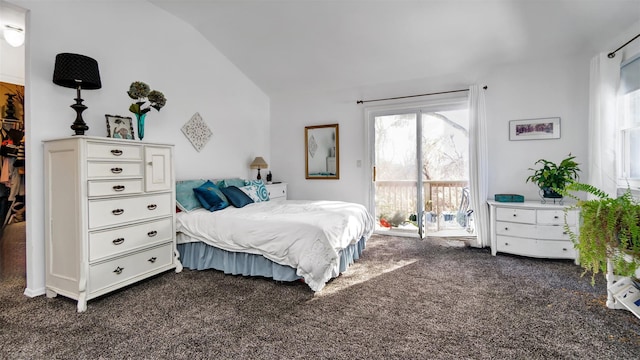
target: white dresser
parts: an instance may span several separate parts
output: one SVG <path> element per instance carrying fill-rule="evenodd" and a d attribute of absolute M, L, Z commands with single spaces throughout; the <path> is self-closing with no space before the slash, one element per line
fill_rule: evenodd
<path fill-rule="evenodd" d="M 286 200 L 287 198 L 287 184 L 285 183 L 278 183 L 274 184 L 271 184 L 265 185 L 269 194 L 269 197 L 270 201 Z"/>
<path fill-rule="evenodd" d="M 61 295 L 78 300 L 78 312 L 85 311 L 89 300 L 170 269 L 180 272 L 183 268 L 178 259 L 175 238 L 175 188 L 172 145 L 145 143 L 133 140 L 116 140 L 102 137 L 74 136 L 44 142 L 45 170 L 45 223 L 46 293 L 49 298 Z"/>
<path fill-rule="evenodd" d="M 539 201 L 527 201 L 522 203 L 487 201 L 490 207 L 491 233 L 491 250 L 494 257 L 499 252 L 541 258 L 570 259 L 576 260 L 577 256 L 574 246 L 564 228 L 565 220 L 564 206 L 555 204 L 543 204 Z M 578 210 L 570 210 L 567 214 L 566 222 L 574 233 L 578 234 Z"/>

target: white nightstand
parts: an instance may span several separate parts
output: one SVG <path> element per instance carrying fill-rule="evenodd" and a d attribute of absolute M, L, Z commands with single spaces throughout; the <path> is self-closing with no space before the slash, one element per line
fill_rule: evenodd
<path fill-rule="evenodd" d="M 268 190 L 270 201 L 275 201 L 286 200 L 287 198 L 287 184 L 285 183 L 272 183 L 274 184 L 270 184 L 266 185 L 267 190 Z"/>

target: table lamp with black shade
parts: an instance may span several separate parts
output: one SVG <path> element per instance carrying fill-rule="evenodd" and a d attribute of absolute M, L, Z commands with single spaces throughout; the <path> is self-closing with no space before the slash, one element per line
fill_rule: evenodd
<path fill-rule="evenodd" d="M 97 61 L 89 57 L 83 55 L 68 53 L 61 53 L 56 55 L 55 67 L 53 77 L 53 82 L 58 85 L 70 88 L 75 88 L 77 91 L 76 103 L 70 106 L 76 111 L 77 115 L 76 119 L 70 128 L 75 131 L 75 135 L 83 135 L 89 128 L 82 118 L 82 113 L 87 107 L 82 104 L 81 89 L 92 90 L 101 88 L 101 81 Z"/>

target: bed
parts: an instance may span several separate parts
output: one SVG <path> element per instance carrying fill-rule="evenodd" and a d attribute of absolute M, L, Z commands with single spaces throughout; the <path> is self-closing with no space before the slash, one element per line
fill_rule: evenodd
<path fill-rule="evenodd" d="M 228 274 L 267 277 L 279 281 L 294 281 L 302 279 L 314 292 L 321 291 L 327 282 L 346 270 L 354 262 L 359 259 L 374 228 L 374 220 L 365 207 L 359 204 L 337 201 L 270 200 L 255 194 L 266 193 L 259 184 L 245 182 L 245 186 L 222 184 L 217 190 L 233 190 L 242 189 L 246 195 L 254 194 L 249 202 L 238 207 L 231 205 L 211 211 L 206 206 L 176 213 L 176 224 L 178 248 L 183 266 L 190 269 L 216 269 Z M 233 195 L 225 194 L 231 204 Z M 190 183 L 183 192 L 188 194 Z M 177 193 L 179 199 L 181 191 L 178 186 Z"/>

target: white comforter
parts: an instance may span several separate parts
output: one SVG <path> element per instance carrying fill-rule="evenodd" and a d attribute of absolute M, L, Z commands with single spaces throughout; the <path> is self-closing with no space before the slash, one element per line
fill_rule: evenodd
<path fill-rule="evenodd" d="M 269 201 L 250 204 L 242 208 L 229 207 L 223 210 L 213 212 L 203 209 L 196 210 L 189 213 L 181 212 L 177 214 L 177 230 L 211 245 L 228 251 L 260 254 L 276 263 L 290 266 L 297 269 L 297 275 L 302 276 L 313 291 L 320 291 L 328 280 L 339 274 L 339 251 L 365 237 L 370 237 L 374 227 L 374 220 L 365 207 L 359 204 L 333 201 L 308 201 L 288 200 L 286 201 Z"/>

